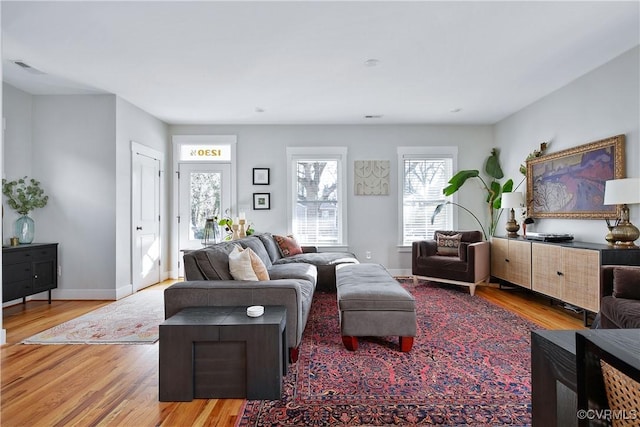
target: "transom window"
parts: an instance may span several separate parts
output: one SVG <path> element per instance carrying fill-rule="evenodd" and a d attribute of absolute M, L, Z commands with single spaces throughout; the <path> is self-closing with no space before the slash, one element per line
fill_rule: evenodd
<path fill-rule="evenodd" d="M 441 230 L 454 229 L 453 218 L 453 211 L 450 205 L 446 205 L 435 218 L 432 225 L 431 220 L 436 206 L 447 200 L 442 192 L 447 183 L 452 176 L 457 156 L 457 147 L 398 147 L 400 193 L 402 198 L 400 205 L 400 218 L 402 218 L 400 241 L 401 246 L 410 246 L 413 241 L 433 238 L 434 230 Z"/>

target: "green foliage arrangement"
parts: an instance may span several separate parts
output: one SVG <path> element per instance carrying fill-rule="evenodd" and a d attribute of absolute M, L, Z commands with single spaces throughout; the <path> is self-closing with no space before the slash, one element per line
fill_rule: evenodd
<path fill-rule="evenodd" d="M 499 160 L 499 152 L 494 148 L 485 163 L 484 172 L 491 180 L 487 182 L 480 175 L 480 170 L 462 170 L 456 173 L 449 181 L 449 185 L 443 189 L 444 196 L 451 196 L 461 188 L 469 179 L 476 178 L 481 182 L 487 194 L 486 201 L 490 219 L 488 235 L 477 216 L 473 214 L 470 210 L 456 203 L 447 201 L 441 204 L 437 205 L 432 216 L 431 221 L 433 224 L 435 218 L 448 203 L 459 207 L 463 209 L 473 216 L 478 223 L 483 232 L 486 241 L 489 236 L 494 235 L 501 213 L 501 197 L 503 193 L 517 190 L 526 178 L 526 165 L 521 165 L 519 170 L 525 177 L 514 189 L 514 181 L 510 178 L 502 184 L 498 181 L 504 177 L 504 175 Z M 538 157 L 543 154 L 551 143 L 548 141 L 540 144 L 540 148 L 534 151 L 527 156 L 526 160 Z"/>
<path fill-rule="evenodd" d="M 232 230 L 233 220 L 231 217 L 227 216 L 219 218 L 215 215 L 214 219 L 223 230 L 226 234 L 223 240 L 231 240 L 233 232 Z M 251 235 L 255 233 L 252 223 L 247 223 L 246 229 L 245 231 L 247 236 Z"/>
<path fill-rule="evenodd" d="M 26 215 L 32 210 L 46 206 L 49 197 L 44 194 L 44 190 L 40 186 L 40 182 L 32 178 L 25 176 L 17 180 L 9 181 L 2 179 L 2 193 L 8 198 L 8 206 L 15 210 L 22 215 Z"/>
<path fill-rule="evenodd" d="M 479 170 L 462 170 L 456 173 L 449 181 L 449 185 L 443 189 L 444 196 L 450 196 L 457 192 L 469 179 L 476 178 L 481 182 L 487 194 L 486 201 L 490 219 L 489 226 L 489 235 L 493 236 L 499 217 L 496 211 L 500 209 L 501 201 L 501 196 L 503 192 L 511 192 L 513 188 L 513 180 L 509 179 L 502 186 L 499 181 L 504 175 L 499 160 L 499 154 L 498 150 L 494 148 L 485 163 L 484 172 L 492 179 L 487 182 L 482 177 Z M 488 237 L 487 234 L 479 219 L 466 208 L 452 202 L 446 202 L 437 206 L 432 216 L 432 224 L 435 216 L 439 214 L 446 204 L 452 204 L 461 207 L 475 218 L 482 230 L 486 241 Z"/>

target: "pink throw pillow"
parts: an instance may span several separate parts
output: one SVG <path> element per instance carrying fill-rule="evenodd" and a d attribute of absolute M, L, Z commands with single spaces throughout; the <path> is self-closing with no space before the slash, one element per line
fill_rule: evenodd
<path fill-rule="evenodd" d="M 303 253 L 301 246 L 300 246 L 292 235 L 285 236 L 273 235 L 274 238 L 278 245 L 280 251 L 283 257 L 287 257 Z"/>

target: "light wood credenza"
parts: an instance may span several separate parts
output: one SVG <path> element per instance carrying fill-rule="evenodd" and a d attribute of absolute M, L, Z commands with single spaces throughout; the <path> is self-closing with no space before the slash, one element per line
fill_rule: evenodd
<path fill-rule="evenodd" d="M 557 243 L 527 240 L 522 238 L 494 237 L 491 241 L 491 275 L 496 278 L 570 304 L 585 310 L 585 325 L 587 312 L 598 313 L 600 303 L 600 266 L 605 265 L 640 265 L 640 249 L 619 249 L 603 244 L 573 241 Z"/>

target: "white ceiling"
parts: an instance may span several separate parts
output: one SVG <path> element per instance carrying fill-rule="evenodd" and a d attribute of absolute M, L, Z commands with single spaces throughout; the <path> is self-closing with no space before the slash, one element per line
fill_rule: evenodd
<path fill-rule="evenodd" d="M 639 1 L 615 2 L 478 2 L 389 1 L 191 2 L 182 1 L 104 2 L 20 2 L 2 1 L 3 74 L 6 82 L 34 94 L 85 93 L 113 93 L 170 124 L 237 124 L 254 123 L 313 124 L 372 123 L 494 123 L 640 44 Z M 10 60 L 21 60 L 46 74 L 36 74 L 20 68 Z M 376 67 L 365 66 L 366 59 L 380 60 Z M 364 119 L 364 115 L 384 115 L 378 119 Z"/>

